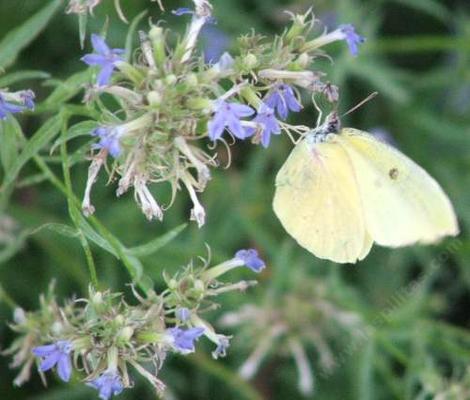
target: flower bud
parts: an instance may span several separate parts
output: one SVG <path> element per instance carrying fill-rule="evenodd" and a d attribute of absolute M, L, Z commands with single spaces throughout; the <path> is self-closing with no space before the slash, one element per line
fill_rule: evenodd
<path fill-rule="evenodd" d="M 170 74 L 165 77 L 165 83 L 170 86 L 175 84 L 177 82 L 177 78 L 174 74 Z"/>
<path fill-rule="evenodd" d="M 127 326 L 122 329 L 121 330 L 118 335 L 118 341 L 121 341 L 125 343 L 129 341 L 133 335 L 134 333 L 134 329 L 129 326 Z"/>
<path fill-rule="evenodd" d="M 194 97 L 196 98 L 189 98 L 186 103 L 187 107 L 194 110 L 206 110 L 210 111 L 212 108 L 212 102 L 210 99 L 206 98 L 198 97 Z"/>
<path fill-rule="evenodd" d="M 306 69 L 310 65 L 311 61 L 312 58 L 306 53 L 303 53 L 297 58 L 296 63 L 301 69 Z"/>
<path fill-rule="evenodd" d="M 258 65 L 258 60 L 256 56 L 252 54 L 249 54 L 243 58 L 243 63 L 246 69 L 250 70 L 254 68 Z"/>
<path fill-rule="evenodd" d="M 205 291 L 205 285 L 203 281 L 199 279 L 198 279 L 194 281 L 194 287 L 195 291 L 202 293 Z"/>
<path fill-rule="evenodd" d="M 186 82 L 188 86 L 192 87 L 196 87 L 198 84 L 198 80 L 197 75 L 193 73 L 188 73 L 190 74 L 187 74 L 185 81 Z"/>
<path fill-rule="evenodd" d="M 148 103 L 152 106 L 156 106 L 160 105 L 162 101 L 162 97 L 160 93 L 156 91 L 152 91 L 148 93 L 147 97 Z"/>

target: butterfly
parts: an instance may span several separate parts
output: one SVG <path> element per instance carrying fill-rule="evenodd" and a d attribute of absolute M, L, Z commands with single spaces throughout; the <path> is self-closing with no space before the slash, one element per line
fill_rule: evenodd
<path fill-rule="evenodd" d="M 422 168 L 395 148 L 379 140 L 366 132 L 350 128 L 340 129 L 340 121 L 336 112 L 332 112 L 321 126 L 309 132 L 295 147 L 276 176 L 273 204 L 274 211 L 285 229 L 300 245 L 318 257 L 340 263 L 354 263 L 365 258 L 370 251 L 373 243 L 393 248 L 419 243 L 427 244 L 434 243 L 446 236 L 456 236 L 459 232 L 457 219 L 450 200 L 436 181 Z"/>

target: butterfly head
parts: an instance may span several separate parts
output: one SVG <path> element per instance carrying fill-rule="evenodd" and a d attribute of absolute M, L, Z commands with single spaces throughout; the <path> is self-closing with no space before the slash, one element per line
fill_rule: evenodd
<path fill-rule="evenodd" d="M 338 134 L 341 128 L 341 122 L 338 114 L 336 111 L 332 111 L 326 118 L 323 124 L 314 129 L 308 134 L 307 139 L 310 143 L 319 143 L 327 141 L 335 135 Z"/>

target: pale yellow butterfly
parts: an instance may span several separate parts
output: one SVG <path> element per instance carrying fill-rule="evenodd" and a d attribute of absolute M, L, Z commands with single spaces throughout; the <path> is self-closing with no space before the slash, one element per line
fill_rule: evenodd
<path fill-rule="evenodd" d="M 450 200 L 436 181 L 423 169 L 402 153 L 365 132 L 350 128 L 341 129 L 337 113 L 331 113 L 324 124 L 308 133 L 295 147 L 277 175 L 273 207 L 277 216 L 288 233 L 302 246 L 318 257 L 341 263 L 353 263 L 364 258 L 369 252 L 374 241 L 381 246 L 397 247 L 420 243 L 433 243 L 448 235 L 455 236 L 459 231 L 456 216 Z"/>

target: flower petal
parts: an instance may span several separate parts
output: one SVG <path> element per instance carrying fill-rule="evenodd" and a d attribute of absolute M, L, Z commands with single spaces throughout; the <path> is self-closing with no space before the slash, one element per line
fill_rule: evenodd
<path fill-rule="evenodd" d="M 58 374 L 62 381 L 67 382 L 70 380 L 71 375 L 72 371 L 72 367 L 71 363 L 70 356 L 65 354 L 62 354 L 58 361 L 57 366 L 57 370 Z"/>
<path fill-rule="evenodd" d="M 92 45 L 94 50 L 99 54 L 104 55 L 104 56 L 109 54 L 110 53 L 110 49 L 109 47 L 102 36 L 94 34 L 92 34 L 91 37 Z"/>
<path fill-rule="evenodd" d="M 97 82 L 98 86 L 105 86 L 110 82 L 114 69 L 114 65 L 112 64 L 105 64 L 99 73 L 97 78 Z"/>

